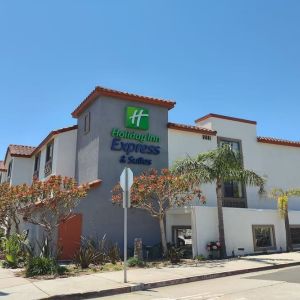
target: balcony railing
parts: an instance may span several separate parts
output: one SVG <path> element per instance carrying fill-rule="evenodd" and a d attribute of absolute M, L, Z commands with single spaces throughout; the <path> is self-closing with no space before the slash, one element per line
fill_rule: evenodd
<path fill-rule="evenodd" d="M 52 172 L 52 160 L 48 160 L 50 161 L 46 162 L 44 170 L 44 173 L 45 177 L 49 176 Z"/>

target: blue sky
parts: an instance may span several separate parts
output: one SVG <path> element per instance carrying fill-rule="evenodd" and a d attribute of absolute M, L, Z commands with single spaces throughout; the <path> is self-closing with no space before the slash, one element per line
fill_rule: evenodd
<path fill-rule="evenodd" d="M 258 121 L 258 135 L 299 140 L 300 124 L 299 116 L 300 98 L 300 1 L 284 0 L 250 0 L 246 1 L 234 0 L 181 1 L 171 0 L 81 0 L 26 0 L 1 0 L 0 5 L 0 101 L 1 116 L 0 158 L 4 156 L 8 143 L 36 145 L 53 129 L 75 124 L 76 120 L 69 114 L 97 84 L 130 92 L 175 100 L 178 104 L 170 113 L 170 121 L 192 124 L 196 118 L 211 112 L 251 119 Z"/>

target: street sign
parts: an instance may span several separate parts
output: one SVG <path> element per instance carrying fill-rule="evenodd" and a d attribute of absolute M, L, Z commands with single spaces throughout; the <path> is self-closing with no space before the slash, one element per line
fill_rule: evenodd
<path fill-rule="evenodd" d="M 121 174 L 120 179 L 120 184 L 123 190 L 123 191 L 130 190 L 131 187 L 133 183 L 133 173 L 131 169 L 127 167 L 126 166 Z M 128 177 L 127 185 L 126 183 L 126 172 Z"/>
<path fill-rule="evenodd" d="M 127 210 L 130 206 L 130 189 L 133 183 L 133 173 L 131 169 L 127 167 L 125 167 L 120 177 L 120 184 L 123 190 L 123 198 L 124 218 L 124 283 L 127 283 Z"/>
<path fill-rule="evenodd" d="M 127 167 L 125 167 L 120 177 L 120 184 L 122 188 L 123 192 L 123 208 L 130 208 L 131 203 L 130 202 L 130 189 L 133 183 L 133 173 L 131 169 Z"/>

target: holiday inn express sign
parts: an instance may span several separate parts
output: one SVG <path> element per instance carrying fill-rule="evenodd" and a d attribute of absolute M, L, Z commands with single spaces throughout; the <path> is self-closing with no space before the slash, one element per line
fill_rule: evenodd
<path fill-rule="evenodd" d="M 138 155 L 156 155 L 160 154 L 160 146 L 156 145 L 161 141 L 159 137 L 148 132 L 146 133 L 140 131 L 145 131 L 149 129 L 149 110 L 141 107 L 128 106 L 125 110 L 125 127 L 131 130 L 124 130 L 116 128 L 112 128 L 111 135 L 113 138 L 111 145 L 111 151 L 119 151 L 123 153 L 118 161 L 121 163 L 147 165 L 152 165 L 152 160 Z M 124 140 L 134 140 L 140 143 L 123 141 Z M 140 130 L 139 132 L 133 131 L 132 129 Z M 147 143 L 153 143 L 151 144 L 145 144 Z"/>
<path fill-rule="evenodd" d="M 126 109 L 125 120 L 126 124 L 125 124 L 127 128 L 130 128 L 142 130 L 148 130 L 149 128 L 149 112 L 147 109 L 138 107 L 127 107 Z"/>

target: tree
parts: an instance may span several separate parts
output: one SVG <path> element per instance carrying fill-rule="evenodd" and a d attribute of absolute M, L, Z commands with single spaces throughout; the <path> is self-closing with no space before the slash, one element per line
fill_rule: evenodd
<path fill-rule="evenodd" d="M 131 197 L 131 205 L 134 207 L 144 209 L 153 217 L 159 221 L 161 239 L 163 250 L 163 255 L 166 257 L 168 252 L 164 221 L 167 211 L 171 208 L 178 206 L 183 206 L 187 204 L 197 197 L 202 201 L 206 201 L 204 197 L 199 189 L 195 189 L 185 177 L 171 174 L 170 170 L 164 169 L 159 172 L 155 169 L 151 169 L 145 172 L 140 175 L 135 177 L 130 193 Z M 121 204 L 123 200 L 123 193 L 120 184 L 117 184 L 113 189 L 112 202 L 116 204 Z"/>
<path fill-rule="evenodd" d="M 262 192 L 264 184 L 264 179 L 251 170 L 247 170 L 243 168 L 242 160 L 239 154 L 233 151 L 229 145 L 226 144 L 216 149 L 208 152 L 201 153 L 195 158 L 189 157 L 185 159 L 177 161 L 174 165 L 173 170 L 174 174 L 183 174 L 186 178 L 192 182 L 200 181 L 203 183 L 215 183 L 216 185 L 218 220 L 219 240 L 222 246 L 221 249 L 221 257 L 223 258 L 227 256 L 226 249 L 223 213 L 223 199 L 222 184 L 225 182 L 239 182 L 246 185 L 259 186 Z"/>
<path fill-rule="evenodd" d="M 19 208 L 20 203 L 18 200 L 18 195 L 22 193 L 26 190 L 26 185 L 22 185 L 12 186 L 8 183 L 2 183 L 0 186 L 0 225 L 5 231 L 7 237 L 10 235 L 13 225 L 16 232 L 19 233 L 19 225 L 20 221 L 17 212 Z"/>
<path fill-rule="evenodd" d="M 277 200 L 277 206 L 280 217 L 284 219 L 286 236 L 286 248 L 287 252 L 292 251 L 293 249 L 291 235 L 289 220 L 288 210 L 288 206 L 289 198 L 294 197 L 300 196 L 300 189 L 295 189 L 285 190 L 277 188 L 275 188 L 270 192 L 269 197 L 276 200 Z"/>
<path fill-rule="evenodd" d="M 73 178 L 57 176 L 51 176 L 47 181 L 35 181 L 18 195 L 18 197 L 21 202 L 21 208 L 19 211 L 25 221 L 35 225 L 40 225 L 43 229 L 50 244 L 53 240 L 53 235 L 54 231 L 61 223 L 66 221 L 73 217 L 74 208 L 78 205 L 79 201 L 86 196 L 89 188 L 87 184 L 79 186 Z"/>

